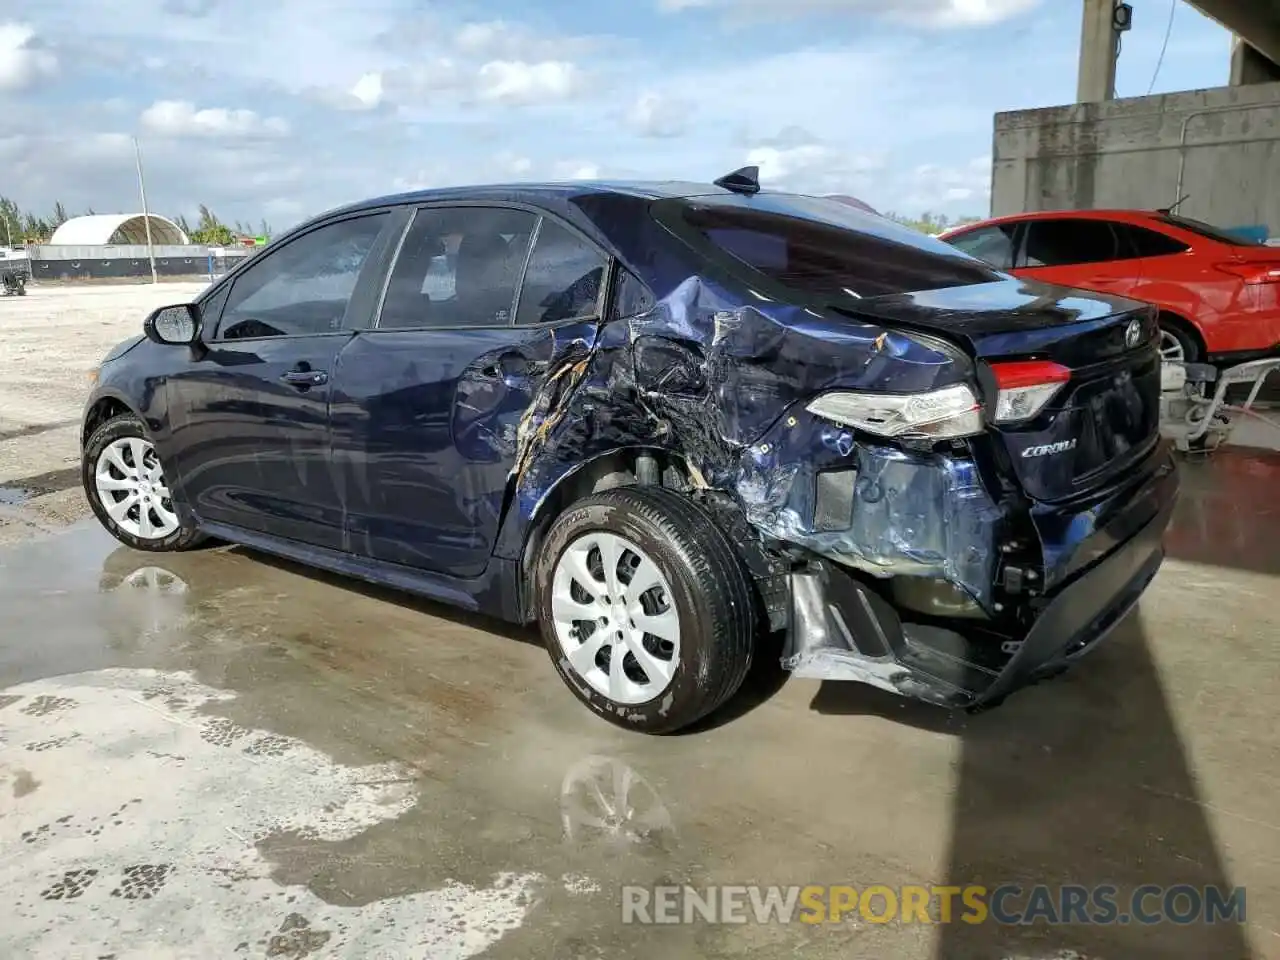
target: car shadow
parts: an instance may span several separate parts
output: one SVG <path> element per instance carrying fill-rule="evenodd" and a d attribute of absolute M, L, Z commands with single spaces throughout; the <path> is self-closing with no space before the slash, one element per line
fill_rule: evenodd
<path fill-rule="evenodd" d="M 536 625 L 522 626 L 483 614 L 463 610 L 439 601 L 335 573 L 242 546 L 231 546 L 228 551 L 292 574 L 376 600 L 529 645 L 543 647 L 543 640 Z M 757 647 L 748 674 L 736 695 L 707 717 L 673 735 L 683 735 L 709 731 L 738 719 L 770 700 L 785 684 L 790 674 L 781 667 L 782 646 L 785 638 L 782 632 L 764 636 Z"/>
<path fill-rule="evenodd" d="M 1048 885 L 1056 899 L 1062 885 L 1115 885 L 1118 914 L 1128 913 L 1133 889 L 1142 885 L 1216 887 L 1229 897 L 1231 884 L 1154 664 L 1140 616 L 1125 620 L 1106 643 L 1069 674 L 1015 693 L 1002 706 L 974 715 L 933 708 L 854 684 L 823 683 L 811 706 L 822 713 L 874 715 L 959 739 L 959 760 L 953 788 L 951 840 L 942 883 L 956 887 L 1017 885 L 1022 891 L 1003 902 L 1014 911 L 1025 911 L 1034 885 Z M 951 922 L 938 927 L 935 955 L 940 960 L 989 960 L 994 957 L 1061 958 L 1244 958 L 1250 956 L 1244 926 L 1234 922 L 1144 925 L 1136 923 L 1050 925 L 1042 920 L 1023 926 L 988 921 L 982 923 Z M 1160 905 L 1160 897 L 1148 897 L 1139 905 L 1149 912 Z"/>
<path fill-rule="evenodd" d="M 542 647 L 543 643 L 536 627 L 513 624 L 495 617 L 462 609 L 449 604 L 404 591 L 371 583 L 346 575 L 331 572 L 246 547 L 233 546 L 229 552 L 251 558 L 256 562 L 339 589 L 447 621 L 456 625 L 480 630 L 522 643 Z"/>

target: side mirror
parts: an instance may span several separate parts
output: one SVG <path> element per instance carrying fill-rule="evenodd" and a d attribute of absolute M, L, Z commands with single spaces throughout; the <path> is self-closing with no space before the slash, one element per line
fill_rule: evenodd
<path fill-rule="evenodd" d="M 150 314 L 144 322 L 144 334 L 154 342 L 167 345 L 193 345 L 199 341 L 201 330 L 199 309 L 195 303 L 189 303 L 161 307 Z"/>

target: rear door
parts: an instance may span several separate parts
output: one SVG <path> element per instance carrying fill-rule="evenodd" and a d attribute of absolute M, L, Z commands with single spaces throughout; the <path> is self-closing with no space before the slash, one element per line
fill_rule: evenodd
<path fill-rule="evenodd" d="M 491 205 L 433 205 L 417 209 L 394 266 L 375 328 L 358 333 L 341 353 L 333 407 L 334 441 L 343 479 L 349 550 L 372 558 L 464 578 L 478 576 L 488 564 L 522 457 L 534 440 L 526 416 L 532 406 L 553 410 L 558 392 L 570 388 L 576 361 L 586 358 L 594 345 L 609 263 L 606 255 L 570 228 L 532 208 Z"/>
<path fill-rule="evenodd" d="M 204 521 L 233 525 L 254 532 L 339 550 L 344 543 L 341 504 L 330 461 L 329 404 L 336 357 L 351 333 L 371 314 L 389 251 L 393 216 L 384 211 L 327 222 L 264 252 L 235 276 L 228 289 L 215 293 L 204 306 L 205 344 L 183 371 L 171 377 L 166 386 L 172 428 L 160 456 L 173 466 L 184 498 Z"/>
<path fill-rule="evenodd" d="M 1093 218 L 1056 218 L 1026 220 L 1014 266 L 1017 273 L 1045 282 L 1123 296 L 1130 295 L 1141 281 L 1141 261 L 1122 233 L 1109 221 Z"/>

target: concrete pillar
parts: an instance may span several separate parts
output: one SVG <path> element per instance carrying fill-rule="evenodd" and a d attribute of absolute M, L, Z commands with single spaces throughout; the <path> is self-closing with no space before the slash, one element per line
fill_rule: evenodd
<path fill-rule="evenodd" d="M 1083 0 L 1083 25 L 1079 64 L 1077 101 L 1081 103 L 1098 102 L 1113 99 L 1114 94 L 1119 35 L 1114 26 L 1114 13 L 1116 0 Z"/>
<path fill-rule="evenodd" d="M 1230 86 L 1236 86 L 1276 82 L 1280 81 L 1280 65 L 1243 40 L 1239 35 L 1233 37 L 1232 52 L 1230 68 Z"/>

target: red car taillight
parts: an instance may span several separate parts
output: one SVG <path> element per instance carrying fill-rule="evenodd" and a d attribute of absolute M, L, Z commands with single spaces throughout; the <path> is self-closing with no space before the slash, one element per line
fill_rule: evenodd
<path fill-rule="evenodd" d="M 1070 368 L 1050 361 L 1020 361 L 990 364 L 998 389 L 992 421 L 996 423 L 1015 423 L 1033 418 L 1042 410 L 1071 378 Z"/>
<path fill-rule="evenodd" d="M 1246 285 L 1280 284 L 1280 262 L 1266 262 L 1242 263 L 1236 262 L 1216 264 L 1216 270 L 1241 278 Z"/>

